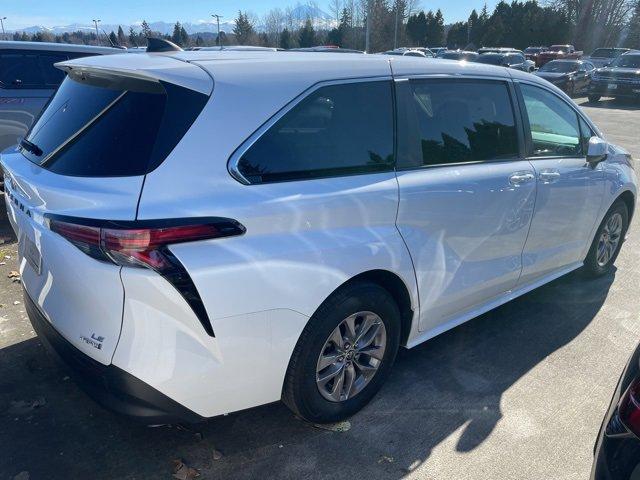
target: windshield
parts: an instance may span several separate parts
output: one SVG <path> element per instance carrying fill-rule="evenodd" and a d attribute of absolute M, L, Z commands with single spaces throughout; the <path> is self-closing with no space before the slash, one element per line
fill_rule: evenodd
<path fill-rule="evenodd" d="M 524 50 L 524 53 L 531 53 L 529 54 L 539 53 L 543 51 L 544 50 L 540 47 L 529 47 Z"/>
<path fill-rule="evenodd" d="M 541 72 L 566 73 L 573 72 L 578 70 L 578 62 L 559 62 L 553 61 L 546 64 L 539 69 L 540 73 Z"/>
<path fill-rule="evenodd" d="M 476 61 L 480 63 L 495 65 L 502 65 L 505 59 L 504 55 L 498 54 L 494 54 L 486 53 L 488 54 L 483 54 L 478 57 Z"/>
<path fill-rule="evenodd" d="M 617 57 L 627 50 L 622 49 L 612 48 L 601 48 L 595 50 L 591 55 L 591 57 L 604 58 L 612 58 Z"/>
<path fill-rule="evenodd" d="M 621 68 L 640 68 L 640 54 L 638 55 L 622 55 L 612 62 L 611 66 Z"/>
<path fill-rule="evenodd" d="M 563 52 L 569 49 L 564 45 L 555 45 L 550 47 L 550 51 L 555 52 Z"/>

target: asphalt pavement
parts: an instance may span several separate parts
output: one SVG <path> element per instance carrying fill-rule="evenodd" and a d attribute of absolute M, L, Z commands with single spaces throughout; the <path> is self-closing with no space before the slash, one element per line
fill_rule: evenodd
<path fill-rule="evenodd" d="M 39 343 L 24 312 L 20 283 L 9 277 L 16 268 L 16 245 L 4 218 L 0 223 L 0 302 L 0 479 L 171 479 L 177 459 L 207 479 L 303 478 L 362 479 L 545 479 L 586 479 L 591 466 L 593 442 L 621 370 L 640 336 L 640 230 L 637 218 L 612 275 L 589 281 L 574 272 L 413 349 L 401 351 L 392 376 L 375 400 L 347 423 L 326 430 L 297 420 L 280 402 L 215 419 L 192 429 L 169 427 L 147 428 L 103 410 L 78 389 L 65 371 L 51 359 Z M 632 105 L 606 100 L 591 106 L 581 99 L 577 101 L 609 137 L 640 158 L 640 104 Z"/>

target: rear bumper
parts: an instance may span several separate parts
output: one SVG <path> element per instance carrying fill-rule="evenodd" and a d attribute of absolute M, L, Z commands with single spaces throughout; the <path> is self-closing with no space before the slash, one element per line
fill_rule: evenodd
<path fill-rule="evenodd" d="M 613 97 L 640 98 L 640 84 L 630 84 L 610 82 L 596 82 L 592 81 L 589 88 L 589 94 Z M 611 85 L 616 85 L 616 88 L 610 88 Z"/>
<path fill-rule="evenodd" d="M 114 365 L 104 365 L 92 359 L 74 346 L 54 329 L 25 291 L 24 296 L 27 313 L 35 330 L 43 344 L 52 351 L 70 368 L 73 377 L 81 388 L 98 403 L 109 410 L 131 417 L 145 424 L 196 423 L 206 419 L 186 408 L 132 375 Z"/>

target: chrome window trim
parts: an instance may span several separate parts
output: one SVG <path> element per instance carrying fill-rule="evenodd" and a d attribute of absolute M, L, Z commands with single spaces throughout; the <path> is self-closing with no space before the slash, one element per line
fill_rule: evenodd
<path fill-rule="evenodd" d="M 366 83 L 378 81 L 384 81 L 391 82 L 394 78 L 390 75 L 381 75 L 383 76 L 349 78 L 329 80 L 319 82 L 311 86 L 302 92 L 285 105 L 264 123 L 247 138 L 240 145 L 231 155 L 227 163 L 227 170 L 234 179 L 245 185 L 260 185 L 263 183 L 252 183 L 239 171 L 239 162 L 243 155 L 278 121 L 309 96 L 319 89 L 327 86 L 357 83 Z M 304 180 L 311 180 L 311 178 L 307 178 Z M 268 182 L 271 183 L 281 183 L 279 182 Z M 393 114 L 395 118 L 395 112 Z"/>

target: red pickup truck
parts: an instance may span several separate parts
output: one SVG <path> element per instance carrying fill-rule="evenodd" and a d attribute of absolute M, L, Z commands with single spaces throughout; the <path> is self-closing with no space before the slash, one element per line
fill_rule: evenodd
<path fill-rule="evenodd" d="M 583 51 L 576 51 L 574 45 L 552 45 L 548 50 L 537 55 L 535 61 L 538 68 L 552 60 L 561 59 L 580 59 L 583 55 Z"/>

